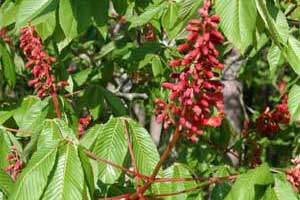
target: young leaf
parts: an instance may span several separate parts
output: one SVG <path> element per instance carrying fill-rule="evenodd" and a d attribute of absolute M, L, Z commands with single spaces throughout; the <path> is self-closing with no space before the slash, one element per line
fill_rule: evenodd
<path fill-rule="evenodd" d="M 2 58 L 2 62 L 3 66 L 4 76 L 6 79 L 8 83 L 12 88 L 15 87 L 16 81 L 16 72 L 15 67 L 12 56 L 8 50 L 7 49 L 4 43 L 0 41 L 0 55 Z"/>
<path fill-rule="evenodd" d="M 43 145 L 45 146 L 39 150 L 35 153 L 33 155 L 31 159 L 26 167 L 22 172 L 20 176 L 17 180 L 17 182 L 9 198 L 11 200 L 39 200 L 46 186 L 48 181 L 48 177 L 53 167 L 54 167 L 58 143 L 48 143 Z"/>
<path fill-rule="evenodd" d="M 106 89 L 102 87 L 100 87 L 100 89 L 102 92 L 107 102 L 111 107 L 113 111 L 113 113 L 117 116 L 122 116 L 126 114 L 126 111 L 124 103 L 122 102 L 120 98 L 114 95 L 113 93 Z"/>
<path fill-rule="evenodd" d="M 239 49 L 243 52 L 245 51 L 247 47 L 253 43 L 253 34 L 255 30 L 257 13 L 255 5 L 255 0 L 216 0 L 216 12 L 221 18 L 221 27 L 225 35 L 228 39 L 231 42 Z"/>
<path fill-rule="evenodd" d="M 42 198 L 44 200 L 83 200 L 84 182 L 84 175 L 83 171 L 76 147 L 72 144 L 69 143 L 59 148 L 58 159 L 53 173 L 50 177 L 50 181 L 46 189 Z"/>
<path fill-rule="evenodd" d="M 111 118 L 105 125 L 104 123 L 103 131 L 100 133 L 94 148 L 93 147 L 93 152 L 98 156 L 105 159 L 120 165 L 122 165 L 125 159 L 127 152 L 127 142 L 125 136 L 124 129 L 122 125 L 121 119 L 117 118 Z M 119 177 L 121 173 L 121 170 L 115 168 L 107 164 L 103 163 L 99 163 L 98 167 L 99 169 L 99 177 L 103 183 L 111 184 L 114 183 Z"/>

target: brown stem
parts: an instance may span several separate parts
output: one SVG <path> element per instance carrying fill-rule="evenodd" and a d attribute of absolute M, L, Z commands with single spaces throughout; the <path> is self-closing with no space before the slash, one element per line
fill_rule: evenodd
<path fill-rule="evenodd" d="M 190 178 L 156 178 L 154 182 L 156 183 L 161 182 L 181 182 L 198 181 L 209 181 L 217 179 L 218 180 L 227 180 L 227 179 L 238 175 L 231 175 L 233 176 L 219 177 L 206 177 Z"/>
<path fill-rule="evenodd" d="M 288 13 L 286 13 L 286 17 L 290 16 L 297 8 L 298 6 L 298 4 L 294 4 L 294 6 L 290 9 Z"/>
<path fill-rule="evenodd" d="M 61 119 L 62 117 L 59 105 L 59 102 L 57 97 L 57 93 L 55 92 L 52 93 L 52 98 L 53 102 L 56 112 L 58 118 Z"/>
<path fill-rule="evenodd" d="M 22 130 L 10 128 L 4 127 L 4 129 L 11 132 L 22 133 L 26 134 L 30 134 L 33 132 L 29 130 Z"/>
<path fill-rule="evenodd" d="M 140 189 L 140 192 L 143 193 L 153 184 L 158 173 L 163 163 L 167 158 L 175 145 L 177 142 L 180 136 L 180 133 L 179 128 L 177 125 L 175 132 L 171 141 L 172 142 L 169 142 L 167 147 L 160 158 L 160 159 L 152 173 L 151 177 L 150 177 L 151 179 L 146 182 L 144 186 Z M 139 193 L 134 193 L 128 198 L 131 199 L 136 199 L 139 197 Z"/>
<path fill-rule="evenodd" d="M 159 198 L 169 196 L 179 195 L 180 194 L 192 192 L 196 190 L 198 190 L 204 187 L 206 187 L 212 184 L 222 181 L 229 180 L 233 180 L 237 178 L 238 176 L 239 175 L 234 175 L 232 176 L 223 177 L 217 178 L 211 178 L 209 182 L 205 184 L 202 184 L 198 186 L 188 189 L 176 192 L 171 193 L 157 194 L 149 195 L 145 195 L 146 198 Z"/>
<path fill-rule="evenodd" d="M 76 91 L 72 93 L 66 94 L 65 93 L 64 97 L 70 97 L 78 94 L 82 92 L 82 90 L 78 90 L 80 91 Z"/>
<path fill-rule="evenodd" d="M 122 121 L 123 127 L 125 131 L 125 135 L 128 143 L 128 147 L 131 158 L 132 163 L 134 170 L 135 175 L 136 173 L 137 188 L 137 192 L 141 194 L 140 191 L 141 187 L 140 182 L 140 177 L 137 166 L 135 157 L 133 151 L 130 138 L 128 132 L 127 125 L 126 127 L 126 122 L 124 118 L 122 118 Z"/>

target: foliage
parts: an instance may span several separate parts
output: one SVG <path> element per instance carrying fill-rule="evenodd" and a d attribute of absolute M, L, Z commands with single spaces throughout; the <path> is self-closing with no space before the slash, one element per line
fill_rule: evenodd
<path fill-rule="evenodd" d="M 299 133 L 300 111 L 300 47 L 299 20 L 300 3 L 295 0 L 191 0 L 24 0 L 1 0 L 0 5 L 0 200 L 57 199 L 176 199 L 249 200 L 290 200 L 299 199 L 300 171 L 300 137 Z"/>

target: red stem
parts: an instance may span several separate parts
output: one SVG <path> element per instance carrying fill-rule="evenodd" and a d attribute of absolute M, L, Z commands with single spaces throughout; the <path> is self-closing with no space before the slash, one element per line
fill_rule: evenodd
<path fill-rule="evenodd" d="M 59 102 L 57 97 L 57 93 L 54 91 L 52 94 L 52 98 L 53 102 L 56 112 L 58 118 L 61 119 L 62 117 L 61 110 L 60 112 Z"/>
<path fill-rule="evenodd" d="M 140 192 L 141 186 L 140 181 L 140 177 L 137 166 L 136 161 L 132 147 L 130 138 L 128 132 L 127 125 L 126 127 L 126 122 L 124 118 L 122 118 L 122 121 L 123 127 L 125 131 L 125 135 L 128 143 L 128 147 L 131 158 L 132 164 L 134 169 L 135 175 L 136 173 L 137 188 L 137 192 L 141 194 L 142 195 Z"/>
<path fill-rule="evenodd" d="M 192 192 L 199 189 L 203 188 L 215 183 L 226 180 L 233 180 L 237 178 L 238 176 L 239 175 L 235 175 L 231 176 L 216 178 L 210 178 L 210 182 L 206 184 L 204 184 L 188 189 L 176 192 L 170 193 L 157 194 L 151 195 L 145 195 L 145 197 L 152 198 L 159 198 L 169 196 L 179 195 L 180 194 Z"/>
<path fill-rule="evenodd" d="M 32 132 L 33 131 L 22 130 L 10 128 L 6 128 L 6 126 L 4 129 L 11 132 L 22 133 L 27 134 L 31 134 Z"/>
<path fill-rule="evenodd" d="M 160 158 L 160 159 L 152 173 L 151 177 L 150 177 L 151 179 L 146 182 L 144 186 L 140 189 L 140 192 L 143 193 L 155 182 L 155 178 L 157 175 L 163 163 L 169 155 L 173 148 L 177 142 L 180 136 L 180 132 L 178 127 L 176 127 L 176 129 L 172 139 L 168 144 L 167 148 L 165 150 Z M 139 198 L 139 193 L 134 193 L 128 198 L 131 199 L 135 199 Z"/>
<path fill-rule="evenodd" d="M 113 200 L 126 199 L 131 195 L 129 194 L 125 194 L 117 196 L 113 197 L 103 198 L 97 199 L 100 200 Z"/>

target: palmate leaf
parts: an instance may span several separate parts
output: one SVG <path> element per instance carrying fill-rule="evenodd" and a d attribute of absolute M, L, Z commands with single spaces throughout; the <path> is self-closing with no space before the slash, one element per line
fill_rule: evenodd
<path fill-rule="evenodd" d="M 253 43 L 253 34 L 255 30 L 257 13 L 255 5 L 255 0 L 216 0 L 216 12 L 221 18 L 221 27 L 225 35 L 228 39 L 231 42 L 239 49 L 243 52 L 245 51 L 247 47 Z"/>
<path fill-rule="evenodd" d="M 131 139 L 133 151 L 137 164 L 138 171 L 143 174 L 146 175 L 150 176 L 152 172 L 159 160 L 159 154 L 155 145 L 150 135 L 145 128 L 144 128 L 136 122 L 130 119 L 127 119 L 128 125 L 129 134 Z"/>
<path fill-rule="evenodd" d="M 300 43 L 295 37 L 291 36 L 290 36 L 288 40 L 288 44 L 286 48 L 286 58 L 288 62 L 296 74 L 300 75 Z"/>
<path fill-rule="evenodd" d="M 72 144 L 67 144 L 59 148 L 58 159 L 53 173 L 51 174 L 49 183 L 46 189 L 42 198 L 44 200 L 76 200 L 76 199 L 80 200 L 83 198 L 84 184 L 84 175 L 80 160 L 78 154 L 76 147 Z"/>
<path fill-rule="evenodd" d="M 54 142 L 52 143 L 48 143 L 44 144 L 44 147 L 39 150 L 35 153 L 33 155 L 31 159 L 28 164 L 19 177 L 11 194 L 9 197 L 9 200 L 39 200 L 47 184 L 49 174 L 54 166 L 57 152 L 58 143 Z"/>
<path fill-rule="evenodd" d="M 288 106 L 291 116 L 291 121 L 294 121 L 299 122 L 300 120 L 300 86 L 298 85 L 294 85 L 291 89 L 289 93 L 288 100 Z"/>
<path fill-rule="evenodd" d="M 275 176 L 275 183 L 274 190 L 275 194 L 278 199 L 279 200 L 296 200 L 298 199 L 291 185 L 287 180 L 285 175 L 280 174 Z"/>
<path fill-rule="evenodd" d="M 127 152 L 127 142 L 125 137 L 124 130 L 121 119 L 117 118 L 112 118 L 104 125 L 103 130 L 99 135 L 96 143 L 94 149 L 93 147 L 93 152 L 98 156 L 105 159 L 117 164 L 122 165 L 125 159 Z M 122 171 L 104 163 L 99 163 L 98 167 L 100 180 L 105 183 L 110 184 L 114 183 L 119 177 Z"/>
<path fill-rule="evenodd" d="M 2 191 L 7 197 L 10 194 L 13 186 L 13 181 L 9 175 L 2 169 L 0 167 L 0 191 Z"/>
<path fill-rule="evenodd" d="M 98 135 L 102 133 L 104 125 L 103 127 L 102 123 L 101 125 L 96 124 L 98 125 L 96 125 L 92 127 L 85 133 L 83 138 L 80 140 L 80 144 L 84 147 L 90 150 L 91 150 L 96 142 L 96 140 L 98 136 Z"/>

